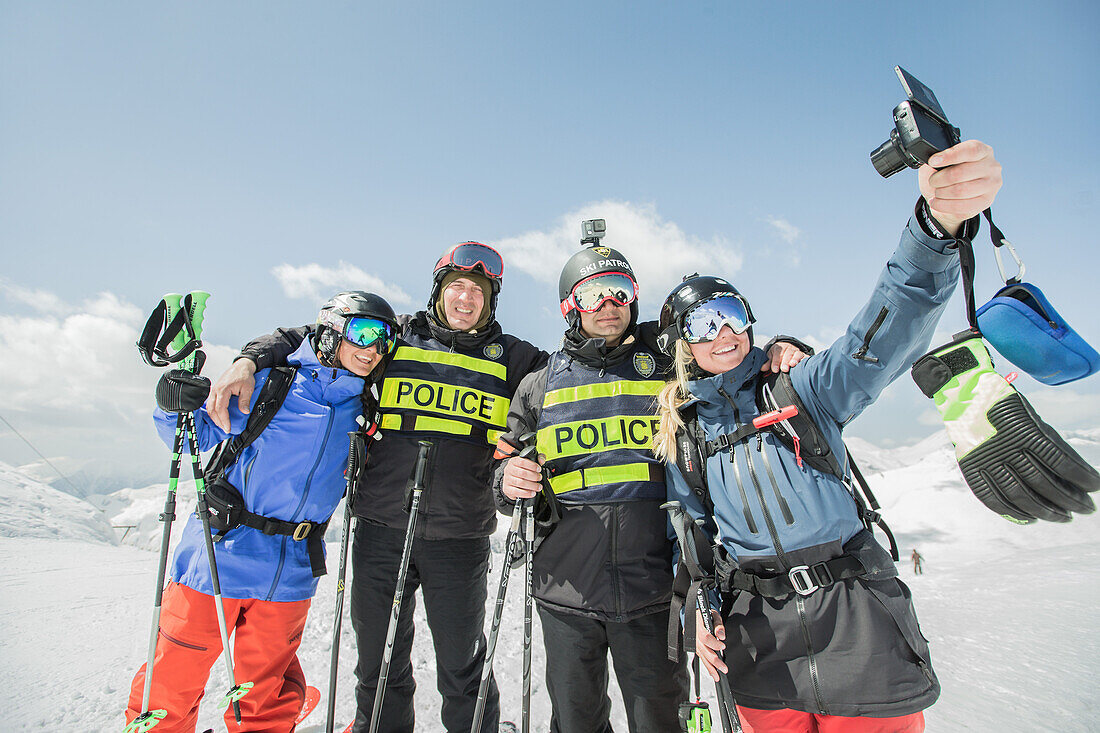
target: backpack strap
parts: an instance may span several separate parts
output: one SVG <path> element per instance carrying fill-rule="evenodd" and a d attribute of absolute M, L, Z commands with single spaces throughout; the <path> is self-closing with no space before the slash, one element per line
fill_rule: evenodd
<path fill-rule="evenodd" d="M 271 368 L 267 379 L 262 387 L 243 431 L 239 434 L 220 443 L 212 455 L 204 472 L 207 483 L 211 483 L 237 461 L 244 450 L 259 437 L 281 406 L 288 394 L 297 370 L 293 368 L 280 366 Z"/>

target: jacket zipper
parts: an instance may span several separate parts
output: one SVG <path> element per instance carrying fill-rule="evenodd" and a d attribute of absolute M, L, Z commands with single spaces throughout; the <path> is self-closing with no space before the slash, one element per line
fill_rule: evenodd
<path fill-rule="evenodd" d="M 868 351 L 870 342 L 885 320 L 889 312 L 887 307 L 883 306 L 866 333 L 862 344 L 858 350 L 851 355 L 853 359 L 875 363 L 879 363 L 879 358 L 866 355 Z"/>
<path fill-rule="evenodd" d="M 829 712 L 821 695 L 819 673 L 814 653 L 812 639 L 806 615 L 805 598 L 797 593 L 795 599 L 806 647 L 810 675 L 816 701 L 821 715 L 829 715 Z"/>
<path fill-rule="evenodd" d="M 730 461 L 734 475 L 739 491 L 742 504 L 743 514 L 749 530 L 753 534 L 758 534 L 759 530 L 754 520 L 748 504 L 748 499 L 740 473 L 738 465 L 735 459 L 735 447 L 730 445 Z"/>
<path fill-rule="evenodd" d="M 306 502 L 310 491 L 312 479 L 325 453 L 325 449 L 331 430 L 335 415 L 335 408 L 329 407 L 325 433 L 314 463 L 307 477 L 303 493 L 298 506 L 292 515 L 290 521 L 296 521 Z M 279 560 L 274 578 L 266 600 L 271 601 L 281 577 L 281 573 L 284 567 L 288 541 L 292 538 L 283 535 L 281 544 Z"/>
<path fill-rule="evenodd" d="M 779 505 L 787 526 L 793 525 L 794 521 L 793 515 L 786 500 L 782 495 L 776 481 L 766 449 L 763 448 L 763 441 L 762 434 L 757 433 L 757 451 L 761 454 L 766 471 L 773 489 L 773 492 Z"/>

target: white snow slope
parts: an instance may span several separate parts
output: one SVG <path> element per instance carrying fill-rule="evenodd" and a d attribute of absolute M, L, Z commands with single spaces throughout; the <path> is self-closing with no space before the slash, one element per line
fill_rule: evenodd
<path fill-rule="evenodd" d="M 1013 526 L 984 509 L 964 485 L 942 433 L 916 446 L 886 452 L 860 442 L 855 451 L 869 470 L 882 471 L 869 477 L 902 549 L 902 577 L 912 587 L 924 634 L 929 638 L 944 694 L 926 714 L 929 731 L 1100 731 L 1100 699 L 1094 692 L 1100 677 L 1100 517 L 1079 517 L 1068 525 Z M 165 484 L 93 498 L 99 507 L 57 492 L 0 463 L 0 697 L 5 713 L 1 731 L 121 731 L 129 682 L 146 655 Z M 323 732 L 339 530 L 329 536 L 330 573 L 321 580 L 300 653 L 309 682 L 322 689 L 322 703 L 298 733 Z M 495 667 L 501 688 L 504 719 L 518 720 L 520 711 L 522 638 L 522 592 L 515 576 L 511 585 Z M 430 634 L 418 607 L 414 664 L 417 681 L 417 731 L 441 731 Z M 336 730 L 341 730 L 353 716 L 354 644 L 349 622 L 343 624 Z M 536 729 L 545 731 L 550 708 L 540 672 L 544 658 L 536 614 L 533 717 Z M 213 670 L 199 728 L 224 729 L 214 703 L 228 686 L 220 663 Z M 1100 456 L 1100 429 L 1067 436 L 1094 465 Z M 493 541 L 495 555 L 489 595 L 495 592 L 505 529 L 503 521 Z M 626 731 L 624 712 L 614 683 L 610 692 L 616 731 Z M 906 559 L 915 545 L 925 557 L 925 575 L 914 576 Z M 181 486 L 178 518 L 190 511 L 190 483 Z M 704 685 L 704 693 L 713 702 L 713 687 Z M 111 530 L 112 525 L 131 525 L 133 530 Z"/>

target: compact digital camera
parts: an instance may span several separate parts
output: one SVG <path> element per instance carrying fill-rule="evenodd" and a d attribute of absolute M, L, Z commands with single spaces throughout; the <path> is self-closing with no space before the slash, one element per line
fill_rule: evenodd
<path fill-rule="evenodd" d="M 926 163 L 931 156 L 960 142 L 960 131 L 949 122 L 932 90 L 899 66 L 895 66 L 895 71 L 909 98 L 894 108 L 893 115 L 895 128 L 890 134 L 890 138 L 873 151 L 870 155 L 872 164 L 881 176 L 888 177 L 908 166 L 915 169 Z"/>

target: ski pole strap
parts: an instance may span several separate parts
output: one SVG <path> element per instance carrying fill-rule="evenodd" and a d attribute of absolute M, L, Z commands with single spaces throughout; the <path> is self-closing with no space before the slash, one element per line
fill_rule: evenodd
<path fill-rule="evenodd" d="M 162 299 L 151 313 L 136 344 L 144 361 L 151 366 L 162 367 L 182 361 L 202 345 L 196 334 L 190 318 L 191 295 L 183 296 L 181 307 L 173 309 L 169 307 L 168 298 L 180 298 L 172 294 Z M 175 342 L 179 345 L 173 353 L 168 350 Z M 184 338 L 180 338 L 181 334 L 185 334 Z"/>
<path fill-rule="evenodd" d="M 718 587 L 724 592 L 743 591 L 773 599 L 783 599 L 795 593 L 806 597 L 823 588 L 828 588 L 838 581 L 867 574 L 867 570 L 855 556 L 846 553 L 830 560 L 808 565 L 795 566 L 785 573 L 763 575 L 750 572 L 741 568 L 727 557 L 716 557 Z"/>

